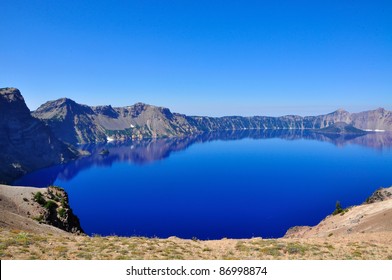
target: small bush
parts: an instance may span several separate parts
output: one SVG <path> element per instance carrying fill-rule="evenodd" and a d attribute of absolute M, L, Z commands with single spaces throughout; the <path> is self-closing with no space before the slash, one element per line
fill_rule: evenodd
<path fill-rule="evenodd" d="M 46 201 L 45 200 L 42 193 L 40 192 L 38 192 L 34 194 L 34 198 L 33 198 L 35 202 L 39 203 L 40 205 L 44 205 Z"/>
<path fill-rule="evenodd" d="M 66 213 L 66 210 L 63 208 L 59 208 L 57 209 L 58 215 L 62 218 L 64 218 Z"/>
<path fill-rule="evenodd" d="M 25 232 L 21 232 L 17 234 L 16 239 L 26 239 L 30 236 Z"/>
<path fill-rule="evenodd" d="M 42 223 L 44 220 L 44 216 L 42 215 L 37 216 L 32 218 L 40 223 Z"/>
<path fill-rule="evenodd" d="M 332 215 L 336 215 L 344 212 L 344 210 L 341 206 L 341 205 L 340 201 L 337 201 L 335 206 L 335 210 L 333 211 Z"/>
<path fill-rule="evenodd" d="M 67 204 L 64 198 L 61 198 L 60 202 L 62 207 L 65 208 L 66 208 Z"/>
<path fill-rule="evenodd" d="M 49 209 L 54 209 L 58 206 L 57 205 L 53 200 L 48 200 L 45 204 L 44 206 L 45 208 L 51 210 Z"/>

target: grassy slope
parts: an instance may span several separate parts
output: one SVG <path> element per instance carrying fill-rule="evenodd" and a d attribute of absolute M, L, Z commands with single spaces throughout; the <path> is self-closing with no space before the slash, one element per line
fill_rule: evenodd
<path fill-rule="evenodd" d="M 7 259 L 150 259 L 274 259 L 392 259 L 392 236 L 391 232 L 353 234 L 348 237 L 338 237 L 298 239 L 294 238 L 270 239 L 263 239 L 259 238 L 238 240 L 226 239 L 210 241 L 188 240 L 173 238 L 165 239 L 134 237 L 129 238 L 112 236 L 107 237 L 69 236 L 61 236 L 50 234 L 34 234 L 16 230 L 0 229 L 0 259 Z"/>

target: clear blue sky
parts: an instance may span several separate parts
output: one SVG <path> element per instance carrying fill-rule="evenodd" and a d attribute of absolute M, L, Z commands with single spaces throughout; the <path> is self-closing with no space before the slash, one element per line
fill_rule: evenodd
<path fill-rule="evenodd" d="M 0 87 L 12 86 L 20 89 L 30 109 L 34 109 L 44 102 L 66 96 L 82 104 L 124 106 L 139 102 L 169 107 L 172 111 L 194 115 L 278 115 L 291 114 L 308 115 L 326 113 L 341 107 L 353 112 L 381 107 L 392 110 L 392 1 L 361 0 L 297 1 L 217 1 L 155 0 L 125 1 L 0 0 L 0 36 Z"/>

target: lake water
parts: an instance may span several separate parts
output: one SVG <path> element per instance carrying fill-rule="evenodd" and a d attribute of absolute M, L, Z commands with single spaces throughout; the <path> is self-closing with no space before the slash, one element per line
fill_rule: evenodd
<path fill-rule="evenodd" d="M 297 225 L 315 225 L 334 210 L 336 201 L 341 201 L 343 207 L 361 203 L 379 187 L 392 185 L 392 135 L 388 133 L 378 133 L 355 137 L 314 134 L 306 131 L 287 130 L 283 131 L 244 131 L 240 133 L 219 133 L 202 135 L 181 139 L 166 139 L 84 146 L 83 149 L 91 151 L 91 155 L 64 165 L 56 166 L 34 172 L 15 182 L 14 185 L 29 185 L 43 187 L 54 184 L 62 187 L 68 192 L 71 206 L 81 222 L 82 227 L 88 234 L 159 237 L 177 236 L 182 238 L 217 239 L 223 238 L 282 237 L 289 227 Z M 108 155 L 99 155 L 103 148 L 110 150 Z"/>

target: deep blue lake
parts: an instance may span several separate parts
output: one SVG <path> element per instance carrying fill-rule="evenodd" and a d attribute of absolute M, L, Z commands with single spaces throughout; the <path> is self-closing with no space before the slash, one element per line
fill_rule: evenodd
<path fill-rule="evenodd" d="M 291 227 L 297 225 L 315 225 L 334 210 L 336 201 L 340 201 L 344 207 L 361 203 L 379 187 L 392 185 L 392 135 L 388 133 L 375 133 L 362 136 L 350 136 L 324 135 L 303 131 L 288 130 L 284 131 L 244 131 L 240 133 L 220 133 L 201 135 L 180 139 L 162 139 L 83 146 L 91 155 L 66 164 L 43 169 L 27 175 L 13 184 L 43 187 L 50 185 L 61 186 L 68 192 L 71 206 L 81 222 L 82 227 L 88 234 L 159 237 L 177 236 L 182 238 L 217 239 L 223 238 L 280 237 Z M 109 149 L 109 155 L 100 155 L 101 149 Z"/>

